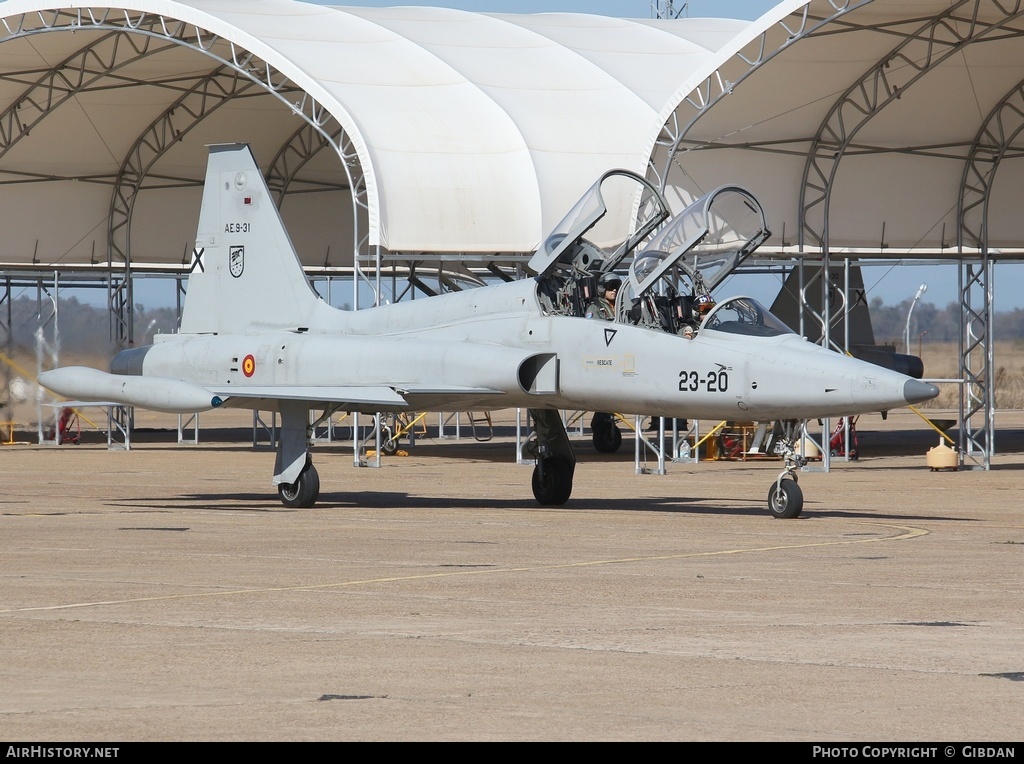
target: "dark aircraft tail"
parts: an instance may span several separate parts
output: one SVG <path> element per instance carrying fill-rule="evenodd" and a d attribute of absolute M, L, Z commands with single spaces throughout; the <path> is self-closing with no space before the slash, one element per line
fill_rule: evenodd
<path fill-rule="evenodd" d="M 852 303 L 842 317 L 830 328 L 830 336 L 834 339 L 842 339 L 846 332 L 844 321 L 849 321 L 850 354 L 857 358 L 920 380 L 924 375 L 923 363 L 920 357 L 898 353 L 893 345 L 876 345 L 861 269 L 859 265 L 851 264 L 849 272 Z M 796 332 L 800 332 L 800 292 L 799 269 L 793 267 L 770 310 Z M 813 316 L 822 314 L 822 291 L 819 283 L 815 281 L 821 271 L 809 269 L 808 282 L 814 285 L 805 291 L 813 312 L 807 314 L 804 325 L 806 336 L 813 342 L 821 342 L 820 325 Z M 841 296 L 836 288 L 833 302 L 837 302 Z"/>

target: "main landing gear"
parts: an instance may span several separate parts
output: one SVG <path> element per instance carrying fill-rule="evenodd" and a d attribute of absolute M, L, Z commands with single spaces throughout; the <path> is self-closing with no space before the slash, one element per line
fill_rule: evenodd
<path fill-rule="evenodd" d="M 558 412 L 551 410 L 531 410 L 529 412 L 535 423 L 535 432 L 523 447 L 524 456 L 537 460 L 532 479 L 533 492 L 536 499 L 542 506 L 560 506 L 565 504 L 571 496 L 575 464 L 575 456 Z"/>
<path fill-rule="evenodd" d="M 318 473 L 310 458 L 308 459 L 306 465 L 294 483 L 278 483 L 278 490 L 281 501 L 285 507 L 294 508 L 307 508 L 313 506 L 319 496 L 320 482 Z"/>
<path fill-rule="evenodd" d="M 282 400 L 280 404 L 281 426 L 279 443 L 276 458 L 274 479 L 282 504 L 289 508 L 307 508 L 315 505 L 320 489 L 320 478 L 309 453 L 310 430 L 308 405 L 301 401 Z"/>
<path fill-rule="evenodd" d="M 615 414 L 596 412 L 591 421 L 592 439 L 595 449 L 602 453 L 614 453 L 620 449 L 622 442 L 622 433 L 616 422 Z"/>
<path fill-rule="evenodd" d="M 782 423 L 782 434 L 776 449 L 784 458 L 785 468 L 779 475 L 768 491 L 768 506 L 772 516 L 778 519 L 792 519 L 800 516 L 803 506 L 803 493 L 798 484 L 797 470 L 805 465 L 807 460 L 796 452 L 795 441 L 800 429 L 798 421 L 787 420 Z"/>

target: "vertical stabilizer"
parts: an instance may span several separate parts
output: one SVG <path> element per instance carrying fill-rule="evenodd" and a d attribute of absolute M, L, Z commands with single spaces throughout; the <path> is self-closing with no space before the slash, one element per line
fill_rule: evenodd
<path fill-rule="evenodd" d="M 321 300 L 309 285 L 270 193 L 247 144 L 211 146 L 195 248 L 181 324 L 181 333 L 248 333 L 256 331 L 309 327 Z"/>

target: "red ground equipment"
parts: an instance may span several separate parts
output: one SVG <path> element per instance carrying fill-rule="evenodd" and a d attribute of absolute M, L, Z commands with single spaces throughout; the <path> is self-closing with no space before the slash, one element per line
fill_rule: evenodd
<path fill-rule="evenodd" d="M 830 452 L 830 456 L 848 456 L 845 450 L 846 440 L 844 429 L 847 418 L 840 418 L 837 423 L 832 433 L 829 444 Z M 849 439 L 850 447 L 848 457 L 852 460 L 857 460 L 859 456 L 859 447 L 856 428 L 856 422 L 859 417 L 854 416 L 849 418 Z"/>
<path fill-rule="evenodd" d="M 60 443 L 72 443 L 76 445 L 80 443 L 80 424 L 77 412 L 72 407 L 63 407 L 60 412 L 57 425 Z"/>

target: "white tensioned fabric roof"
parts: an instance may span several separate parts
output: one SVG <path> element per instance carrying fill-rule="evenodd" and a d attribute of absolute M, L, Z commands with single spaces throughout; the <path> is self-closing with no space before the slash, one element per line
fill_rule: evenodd
<path fill-rule="evenodd" d="M 717 73 L 731 84 L 727 95 L 709 86 L 710 107 L 699 111 L 684 100 L 674 114 L 684 134 L 668 174 L 669 183 L 693 195 L 729 179 L 750 188 L 766 209 L 773 244 L 793 252 L 801 243 L 811 251 L 820 246 L 826 231 L 831 249 L 860 248 L 881 256 L 902 248 L 919 250 L 923 256 L 956 255 L 959 234 L 967 252 L 979 247 L 984 234 L 996 257 L 1018 257 L 1024 238 L 1019 189 L 1024 187 L 1021 132 L 1024 127 L 1024 2 L 988 0 L 788 0 L 741 33 L 750 42 Z M 963 227 L 957 215 L 963 206 Z"/>
<path fill-rule="evenodd" d="M 310 265 L 349 265 L 354 245 L 407 253 L 528 253 L 599 173 L 616 166 L 644 172 L 650 158 L 678 203 L 726 182 L 747 185 L 764 204 L 777 247 L 855 247 L 886 253 L 902 247 L 956 252 L 957 240 L 1019 250 L 1024 233 L 1016 189 L 1024 182 L 1019 137 L 1024 127 L 1024 5 L 1018 0 L 785 0 L 756 22 L 693 19 L 633 21 L 574 14 L 499 15 L 426 8 L 335 8 L 281 0 L 259 2 L 134 0 L 130 11 L 68 3 L 58 9 L 40 0 L 8 0 L 0 5 L 0 202 L 3 213 L 0 264 L 106 263 L 108 239 L 114 247 L 113 263 L 129 246 L 133 264 L 189 262 L 207 143 L 248 141 L 282 197 L 282 212 L 301 256 Z M 341 147 L 317 151 L 317 136 L 302 127 L 311 115 Z M 614 206 L 620 226 L 632 211 L 625 201 Z M 257 81 L 270 81 L 277 91 L 271 96 Z"/>
<path fill-rule="evenodd" d="M 479 14 L 436 8 L 341 8 L 278 0 L 252 2 L 133 0 L 129 10 L 71 2 L 57 6 L 36 0 L 9 0 L 0 5 L 0 108 L 5 109 L 0 144 L 0 203 L 5 211 L 0 263 L 106 262 L 108 227 L 113 240 L 125 234 L 111 210 L 130 222 L 132 263 L 187 263 L 198 214 L 198 182 L 203 176 L 206 143 L 250 141 L 262 168 L 272 164 L 291 181 L 281 209 L 306 264 L 350 264 L 353 246 L 351 185 L 365 206 L 357 235 L 392 252 L 528 253 L 603 171 L 620 166 L 643 173 L 675 92 L 710 66 L 747 22 L 719 20 L 632 21 L 576 14 L 507 15 Z M 315 114 L 328 135 L 344 129 L 345 169 L 334 149 L 306 154 L 281 171 L 304 123 L 299 114 Z M 275 97 L 223 64 L 239 61 L 252 74 L 288 86 Z M 626 223 L 632 204 L 615 204 L 618 226 Z"/>

